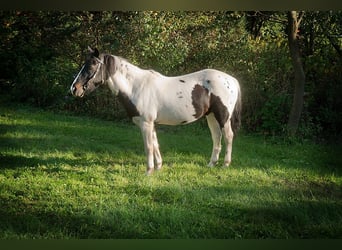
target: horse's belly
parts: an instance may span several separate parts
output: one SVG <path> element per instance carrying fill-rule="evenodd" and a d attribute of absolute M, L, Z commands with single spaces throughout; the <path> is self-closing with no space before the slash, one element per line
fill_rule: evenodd
<path fill-rule="evenodd" d="M 177 125 L 190 123 L 196 120 L 197 120 L 194 116 L 193 114 L 194 112 L 188 108 L 174 109 L 166 108 L 168 109 L 160 109 L 158 113 L 157 118 L 155 122 L 159 124 L 170 125 Z"/>

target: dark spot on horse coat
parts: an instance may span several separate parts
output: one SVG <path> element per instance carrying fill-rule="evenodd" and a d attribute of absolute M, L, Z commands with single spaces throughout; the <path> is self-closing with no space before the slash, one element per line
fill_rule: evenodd
<path fill-rule="evenodd" d="M 198 84 L 196 84 L 192 92 L 192 103 L 195 110 L 195 114 L 193 116 L 197 119 L 203 116 L 204 115 L 208 115 L 209 113 L 213 113 L 221 128 L 223 128 L 229 117 L 229 113 L 227 108 L 223 103 L 220 97 L 211 93 L 209 96 L 209 90 L 202 86 Z"/>
<path fill-rule="evenodd" d="M 192 91 L 192 104 L 195 110 L 195 114 L 193 116 L 197 119 L 201 117 L 205 114 L 206 114 L 209 108 L 209 103 L 210 99 L 209 97 L 209 93 L 208 89 L 207 89 L 202 86 L 198 84 L 197 83 Z"/>
<path fill-rule="evenodd" d="M 212 113 L 213 113 L 215 117 L 221 128 L 223 128 L 229 117 L 229 113 L 227 108 L 223 103 L 220 97 L 213 94 L 211 94 L 210 97 L 210 107 L 207 113 L 207 114 Z"/>
<path fill-rule="evenodd" d="M 185 83 L 185 81 L 181 79 L 179 81 L 183 83 Z"/>
<path fill-rule="evenodd" d="M 124 107 L 127 113 L 130 118 L 141 115 L 139 113 L 139 112 L 136 107 L 129 98 L 126 94 L 120 91 L 119 91 L 118 95 L 118 99 L 119 101 Z"/>

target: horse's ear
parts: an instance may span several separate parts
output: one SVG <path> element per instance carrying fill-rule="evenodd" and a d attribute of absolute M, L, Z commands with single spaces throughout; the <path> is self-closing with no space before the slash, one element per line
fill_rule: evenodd
<path fill-rule="evenodd" d="M 97 59 L 99 56 L 99 52 L 97 48 L 92 49 L 89 45 L 88 47 L 88 50 L 92 56 L 96 57 Z"/>
<path fill-rule="evenodd" d="M 94 48 L 93 56 L 97 58 L 99 58 L 99 52 L 97 48 Z"/>
<path fill-rule="evenodd" d="M 92 53 L 90 54 L 94 53 L 94 51 L 89 45 L 88 48 L 89 53 Z"/>

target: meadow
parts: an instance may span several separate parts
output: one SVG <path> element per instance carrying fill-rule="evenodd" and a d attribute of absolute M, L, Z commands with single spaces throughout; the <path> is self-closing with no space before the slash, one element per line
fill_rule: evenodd
<path fill-rule="evenodd" d="M 309 141 L 291 141 L 240 132 L 233 144 L 233 160 L 229 169 L 219 166 L 212 168 L 207 167 L 211 151 L 211 139 L 209 131 L 204 122 L 178 127 L 157 127 L 161 150 L 164 160 L 164 168 L 150 176 L 145 176 L 145 159 L 142 139 L 139 129 L 130 123 L 100 120 L 94 118 L 73 116 L 16 105 L 2 105 L 0 109 L 0 239 L 33 239 L 126 238 L 176 238 L 180 239 L 195 238 L 258 238 L 342 238 L 342 210 L 341 145 L 317 145 Z"/>

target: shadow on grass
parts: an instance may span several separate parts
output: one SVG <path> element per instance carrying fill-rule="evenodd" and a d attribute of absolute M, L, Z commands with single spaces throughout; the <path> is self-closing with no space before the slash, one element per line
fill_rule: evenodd
<path fill-rule="evenodd" d="M 123 165 L 123 162 L 123 160 L 114 158 L 110 159 L 92 158 L 90 162 L 82 158 L 82 154 L 76 154 L 80 159 L 67 159 L 59 157 L 51 157 L 44 159 L 37 157 L 27 157 L 21 156 L 5 155 L 0 152 L 0 169 L 4 169 L 35 168 L 41 166 L 46 166 L 45 171 L 48 172 L 52 172 L 61 171 L 65 172 L 72 171 L 71 169 L 68 170 L 64 168 L 62 170 L 62 166 L 81 167 L 86 167 L 98 165 L 104 166 L 105 165 Z M 143 164 L 144 162 L 135 161 L 131 160 L 126 160 L 124 163 L 128 165 L 132 165 Z"/>
<path fill-rule="evenodd" d="M 112 216 L 112 222 L 105 218 L 101 218 L 95 217 L 86 213 L 79 213 L 71 211 L 63 213 L 41 211 L 36 210 L 33 204 L 20 202 L 12 200 L 6 200 L 2 199 L 0 201 L 2 205 L 0 209 L 0 237 L 9 238 L 13 237 L 16 238 L 21 237 L 30 239 L 35 238 L 58 238 L 60 239 L 75 238 L 133 238 L 138 237 L 138 233 L 133 231 L 134 229 L 122 231 L 122 228 L 119 228 L 120 223 L 119 219 L 126 220 L 123 214 L 111 210 Z"/>
<path fill-rule="evenodd" d="M 200 207 L 187 208 L 186 204 L 180 208 L 179 204 L 155 204 L 154 208 L 132 206 L 121 208 L 111 207 L 100 214 L 92 208 L 76 211 L 69 210 L 58 213 L 58 209 L 51 211 L 42 207 L 38 207 L 33 203 L 18 199 L 14 200 L 0 198 L 0 237 L 7 238 L 15 237 L 34 238 L 82 238 L 103 239 L 132 238 L 259 238 L 341 238 L 342 223 L 341 212 L 342 207 L 340 203 L 317 201 L 300 201 L 291 203 L 281 202 L 269 204 L 263 207 L 237 205 L 233 203 L 217 207 L 204 204 Z M 197 193 L 202 191 L 194 191 L 200 196 L 205 195 Z M 205 190 L 210 193 L 218 191 Z M 234 192 L 238 192 L 237 188 Z"/>
<path fill-rule="evenodd" d="M 2 169 L 6 168 L 11 169 L 16 168 L 20 168 L 24 166 L 27 167 L 34 167 L 38 165 L 43 162 L 41 160 L 35 157 L 14 156 L 10 155 L 5 155 L 1 153 L 0 154 L 0 162 L 1 162 L 0 166 Z"/>

